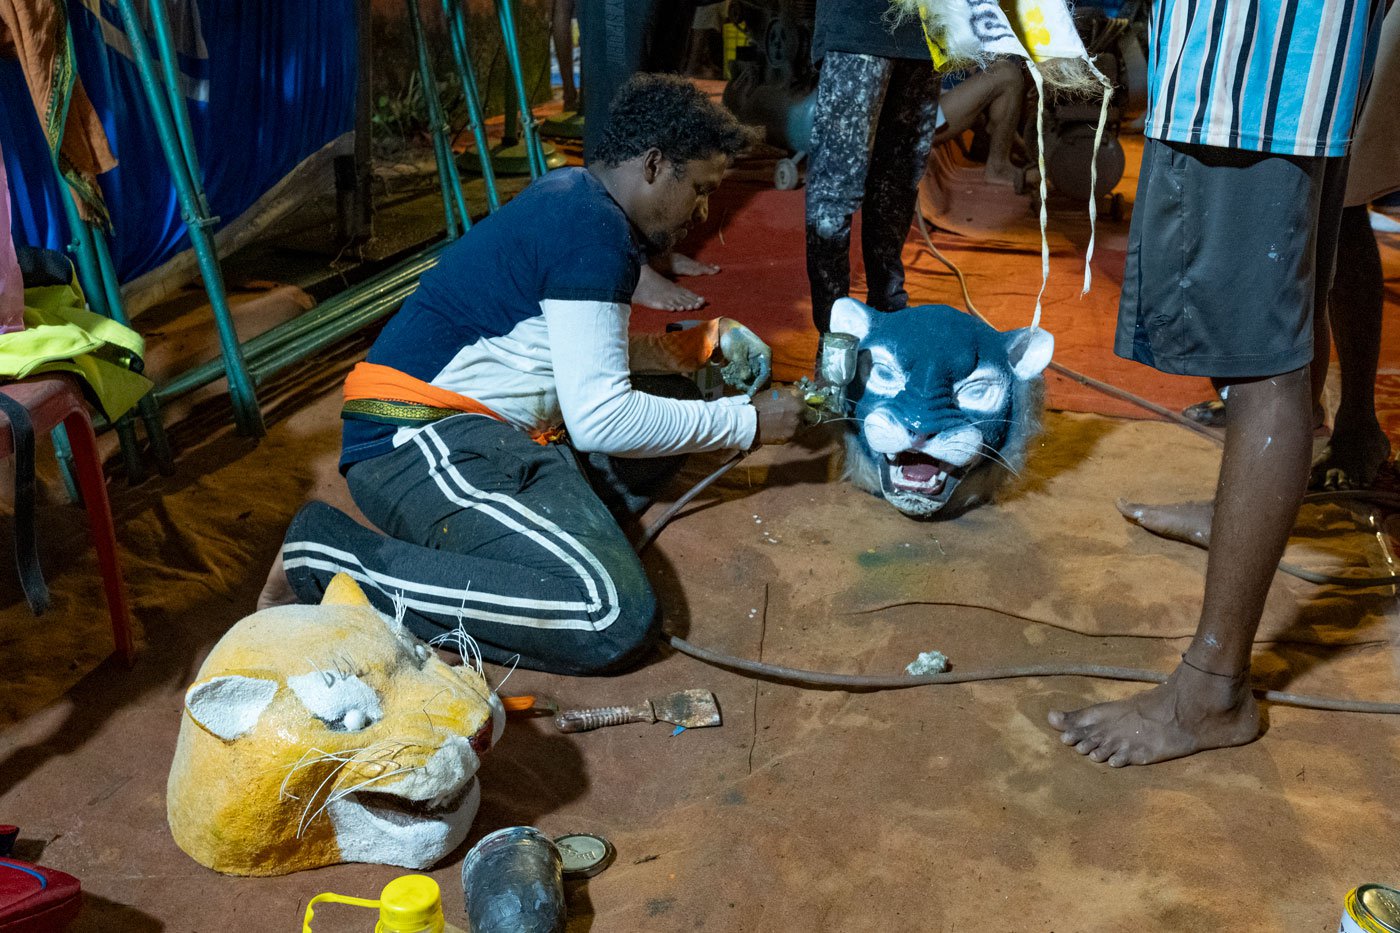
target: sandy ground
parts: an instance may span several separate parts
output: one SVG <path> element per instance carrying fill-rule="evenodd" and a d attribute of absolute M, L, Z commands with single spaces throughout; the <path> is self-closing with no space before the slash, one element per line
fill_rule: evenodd
<path fill-rule="evenodd" d="M 873 694 L 810 690 L 746 679 L 664 651 L 637 671 L 610 679 L 569 679 L 517 671 L 505 692 L 550 694 L 575 705 L 610 704 L 698 685 L 716 691 L 725 725 L 672 737 L 661 725 L 562 737 L 540 720 L 513 724 L 482 770 L 484 801 L 469 842 L 501 826 L 530 822 L 550 833 L 599 831 L 618 847 L 616 865 L 571 892 L 571 931 L 973 930 L 1334 930 L 1346 889 L 1365 881 L 1397 882 L 1400 722 L 1382 717 L 1267 707 L 1267 731 L 1255 744 L 1149 768 L 1110 772 L 1063 749 L 1043 720 L 1047 709 L 1126 695 L 1134 686 L 1072 678 L 999 682 Z M 1057 660 L 1168 669 L 1185 644 L 1199 606 L 1204 554 L 1128 527 L 1111 506 L 1118 495 L 1162 501 L 1210 494 L 1218 455 L 1213 445 L 1174 426 L 1081 413 L 1051 413 L 1025 474 L 1000 502 L 954 522 L 916 523 L 841 483 L 830 437 L 756 454 L 677 520 L 646 557 L 670 626 L 700 644 L 794 666 L 867 673 L 897 672 L 921 650 L 943 650 L 960 670 Z M 23 827 L 18 855 L 79 875 L 88 896 L 79 931 L 201 931 L 295 929 L 308 897 L 326 890 L 373 897 L 396 869 L 348 865 L 271 880 L 228 879 L 205 870 L 175 848 L 164 823 L 164 790 L 185 688 L 217 637 L 249 611 L 290 515 L 308 497 L 337 499 L 338 383 L 362 344 L 284 378 L 263 393 L 271 432 L 259 443 L 232 436 L 218 401 L 193 407 L 176 431 L 178 474 L 112 490 L 127 579 L 146 647 L 134 670 L 117 667 L 81 513 L 59 502 L 51 476 L 42 513 L 45 569 L 56 596 L 49 615 L 30 618 L 11 575 L 0 578 L 0 634 L 8 675 L 0 685 L 0 819 Z M 1280 575 L 1270 596 L 1254 667 L 1259 684 L 1301 692 L 1396 698 L 1394 592 L 1316 587 Z M 1381 518 L 1330 508 L 1306 513 L 1289 559 L 1316 568 L 1389 567 Z M 961 257 L 987 307 L 1006 310 L 1005 327 L 1026 323 L 1025 261 L 964 245 Z M 1065 343 L 1093 364 L 1089 336 L 1105 327 L 1103 306 L 1076 316 L 1067 293 L 1047 313 L 1047 325 L 1087 335 Z M 451 918 L 463 923 L 459 852 L 437 869 Z M 363 915 L 327 910 L 317 930 L 367 930 Z M 715 464 L 699 457 L 686 475 L 693 482 Z M 946 291 L 948 282 L 919 279 L 918 289 Z"/>

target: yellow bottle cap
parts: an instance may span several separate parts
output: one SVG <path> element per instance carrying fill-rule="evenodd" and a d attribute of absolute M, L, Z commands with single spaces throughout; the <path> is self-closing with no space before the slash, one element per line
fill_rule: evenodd
<path fill-rule="evenodd" d="M 442 933 L 444 922 L 439 885 L 431 878 L 423 875 L 406 875 L 397 878 L 387 884 L 381 893 L 380 904 L 380 917 L 376 933 Z"/>

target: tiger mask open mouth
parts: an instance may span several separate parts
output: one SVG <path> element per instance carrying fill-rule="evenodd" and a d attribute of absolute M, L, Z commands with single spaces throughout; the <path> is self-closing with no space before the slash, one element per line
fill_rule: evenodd
<path fill-rule="evenodd" d="M 848 297 L 833 305 L 831 330 L 853 334 L 859 341 L 857 373 L 848 391 L 856 416 L 847 433 L 846 478 L 913 518 L 951 517 L 989 499 L 1024 466 L 1028 441 L 1039 432 L 1043 401 L 1043 371 L 1053 356 L 1053 336 L 1039 327 L 1000 332 L 977 319 L 946 305 L 929 305 L 882 313 Z"/>

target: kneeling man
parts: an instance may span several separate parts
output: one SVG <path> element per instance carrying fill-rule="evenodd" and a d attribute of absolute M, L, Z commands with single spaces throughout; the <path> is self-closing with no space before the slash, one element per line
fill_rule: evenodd
<path fill-rule="evenodd" d="M 612 671 L 635 662 L 660 631 L 655 597 L 620 523 L 640 513 L 690 453 L 786 442 L 801 424 L 802 401 L 795 392 L 775 390 L 705 402 L 682 372 L 696 369 L 717 349 L 766 375 L 772 355 L 745 327 L 727 319 L 677 334 L 628 336 L 629 302 L 647 255 L 667 249 L 706 215 L 708 198 L 749 136 L 733 117 L 682 79 L 638 75 L 618 92 L 608 131 L 590 168 L 556 170 L 535 183 L 448 248 L 346 381 L 341 469 L 356 504 L 382 535 L 324 503 L 311 502 L 294 517 L 262 602 L 317 601 L 336 572 L 357 578 L 380 611 L 398 614 L 413 633 L 427 640 L 460 630 L 474 639 L 488 660 L 577 675 Z"/>

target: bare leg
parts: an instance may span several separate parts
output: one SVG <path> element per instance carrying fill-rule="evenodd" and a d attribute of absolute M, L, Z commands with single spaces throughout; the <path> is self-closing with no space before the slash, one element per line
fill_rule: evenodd
<path fill-rule="evenodd" d="M 280 547 L 271 567 L 263 589 L 259 596 L 256 607 L 258 611 L 275 606 L 295 604 L 299 601 L 286 576 Z"/>
<path fill-rule="evenodd" d="M 1371 486 L 1382 464 L 1389 459 L 1390 444 L 1377 419 L 1373 398 L 1380 342 L 1383 301 L 1383 277 L 1379 253 L 1366 206 L 1346 208 L 1342 215 L 1336 271 L 1328 303 L 1329 315 L 1337 349 L 1341 379 L 1341 398 L 1330 443 L 1322 459 L 1314 466 L 1309 485 L 1317 488 L 1338 489 Z M 1317 368 L 1325 378 L 1327 357 L 1314 358 L 1314 390 L 1318 388 Z"/>
<path fill-rule="evenodd" d="M 568 112 L 576 112 L 578 108 L 578 94 L 574 80 L 573 63 L 573 32 L 574 0 L 553 0 L 552 33 L 555 52 L 559 65 L 563 95 L 563 111 Z"/>
<path fill-rule="evenodd" d="M 1258 736 L 1258 710 L 1248 685 L 1249 656 L 1269 586 L 1296 516 L 1307 477 L 1310 445 L 1310 386 L 1307 368 L 1278 376 L 1230 385 L 1228 427 L 1212 522 L 1213 546 L 1209 556 L 1202 613 L 1194 641 L 1167 683 L 1131 697 L 1070 712 L 1051 711 L 1049 721 L 1064 742 L 1090 758 L 1117 767 L 1158 762 L 1212 748 L 1244 744 Z"/>
<path fill-rule="evenodd" d="M 999 60 L 983 71 L 970 77 L 941 96 L 940 103 L 945 121 L 933 138 L 934 145 L 938 145 L 960 135 L 970 128 L 981 113 L 987 112 L 990 142 L 985 174 L 990 182 L 1012 185 L 1019 173 L 1009 160 L 1023 101 L 1023 80 L 1020 65 L 1007 60 Z"/>
<path fill-rule="evenodd" d="M 1001 59 L 994 63 L 988 71 L 996 81 L 997 90 L 988 109 L 988 131 L 990 138 L 985 174 L 988 181 L 1009 185 L 1014 185 L 1019 173 L 1010 160 L 1011 149 L 1020 119 L 1024 96 L 1021 66 L 1008 59 Z"/>

